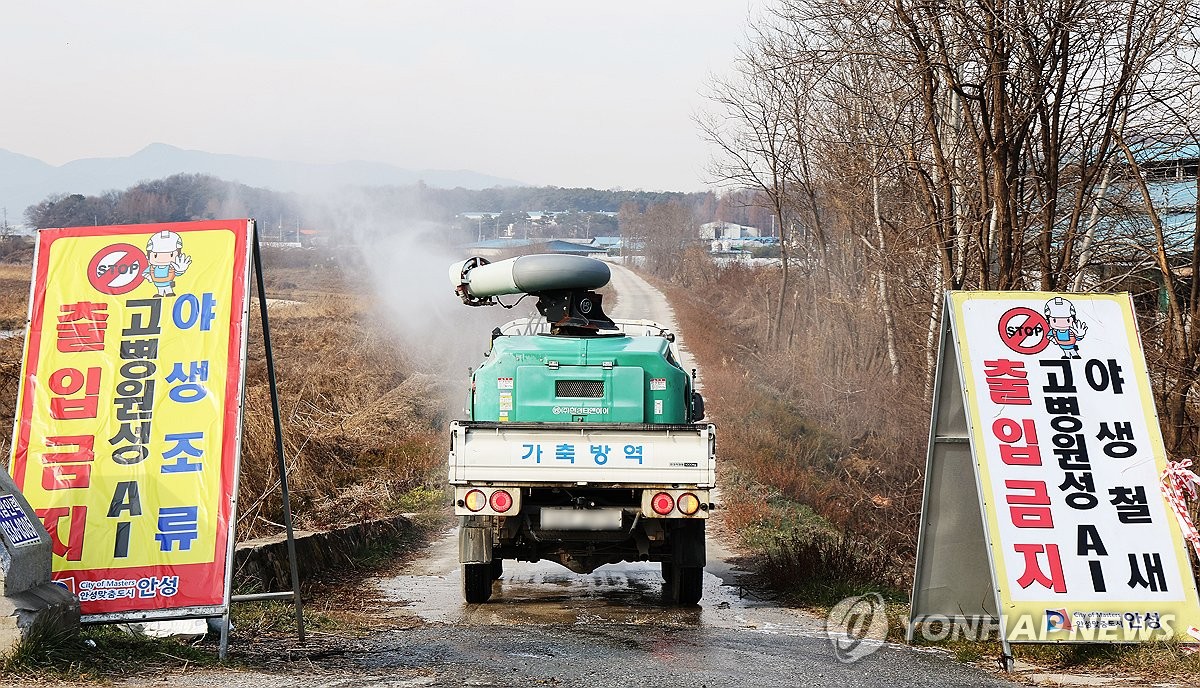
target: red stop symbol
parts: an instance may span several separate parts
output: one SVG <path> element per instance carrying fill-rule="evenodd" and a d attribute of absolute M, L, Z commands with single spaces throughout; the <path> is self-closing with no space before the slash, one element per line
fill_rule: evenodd
<path fill-rule="evenodd" d="M 145 253 L 131 244 L 121 243 L 108 246 L 100 250 L 91 260 L 88 267 L 88 280 L 94 288 L 103 293 L 111 295 L 122 295 L 128 293 L 140 285 L 143 280 L 142 274 L 148 264 Z"/>
<path fill-rule="evenodd" d="M 1042 314 L 1032 309 L 1025 307 L 1015 307 L 1005 312 L 1001 317 L 998 323 L 998 334 L 1005 345 L 1016 353 L 1029 355 L 1039 353 L 1045 349 L 1049 343 L 1048 334 L 1048 325 Z"/>

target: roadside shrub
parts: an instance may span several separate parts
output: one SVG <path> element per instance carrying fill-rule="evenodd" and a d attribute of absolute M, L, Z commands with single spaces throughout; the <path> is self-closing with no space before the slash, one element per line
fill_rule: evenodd
<path fill-rule="evenodd" d="M 836 534 L 820 533 L 807 536 L 791 535 L 779 536 L 767 551 L 763 571 L 768 580 L 776 587 L 809 604 L 833 604 L 846 597 L 871 591 L 881 591 L 894 594 L 902 589 L 905 574 L 896 564 L 895 558 L 886 550 L 878 546 L 868 546 L 850 530 Z"/>
<path fill-rule="evenodd" d="M 862 303 L 827 303 L 829 297 L 811 293 L 796 298 L 794 321 L 781 335 L 784 344 L 771 346 L 767 315 L 775 302 L 770 292 L 778 277 L 769 270 L 732 265 L 721 269 L 714 279 L 685 288 L 669 283 L 655 283 L 668 294 L 680 324 L 683 343 L 698 360 L 708 410 L 718 425 L 718 454 L 724 518 L 752 552 L 765 556 L 768 577 L 802 597 L 815 594 L 822 598 L 846 588 L 836 582 L 845 578 L 850 586 L 905 587 L 913 565 L 921 496 L 925 430 L 928 422 L 919 384 L 900 389 L 877 362 L 864 366 L 855 359 L 863 354 L 848 343 L 848 333 L 833 334 L 828 323 L 808 328 L 805 318 L 839 323 L 861 318 Z M 813 303 L 821 304 L 827 315 L 816 318 Z M 776 539 L 762 536 L 767 530 L 777 533 Z"/>

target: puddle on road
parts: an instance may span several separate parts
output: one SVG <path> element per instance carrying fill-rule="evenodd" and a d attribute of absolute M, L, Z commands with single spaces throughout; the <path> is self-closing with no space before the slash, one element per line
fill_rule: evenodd
<path fill-rule="evenodd" d="M 703 597 L 698 607 L 674 607 L 662 602 L 659 564 L 647 562 L 607 565 L 587 575 L 576 574 L 552 562 L 504 562 L 505 570 L 488 603 L 468 605 L 462 599 L 460 569 L 457 560 L 457 531 L 452 531 L 429 546 L 424 556 L 408 565 L 399 575 L 376 581 L 386 599 L 396 603 L 395 613 L 419 617 L 426 622 L 459 625 L 540 625 L 547 624 L 592 625 L 615 624 L 749 629 L 765 633 L 825 637 L 822 620 L 745 596 L 737 585 L 725 585 L 721 578 L 706 571 Z M 710 551 L 710 563 L 725 564 Z"/>

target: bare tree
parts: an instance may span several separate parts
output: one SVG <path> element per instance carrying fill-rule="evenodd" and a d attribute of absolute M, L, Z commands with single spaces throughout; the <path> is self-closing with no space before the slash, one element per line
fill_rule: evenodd
<path fill-rule="evenodd" d="M 1153 219 L 1164 210 L 1141 169 L 1150 158 L 1196 140 L 1190 129 L 1199 120 L 1194 0 L 1048 0 L 1036 4 L 1001 0 L 892 0 L 776 0 L 754 30 L 730 77 L 715 81 L 710 93 L 715 113 L 701 119 L 701 128 L 720 153 L 713 177 L 727 186 L 757 190 L 783 230 L 783 270 L 770 330 L 771 344 L 791 343 L 799 308 L 809 308 L 805 325 L 816 329 L 839 318 L 828 314 L 866 297 L 882 316 L 880 348 L 862 347 L 856 366 L 868 371 L 873 357 L 881 353 L 894 380 L 902 375 L 905 357 L 901 342 L 917 340 L 900 332 L 894 309 L 924 309 L 925 380 L 932 380 L 932 352 L 944 289 L 1040 289 L 1052 291 L 1140 279 L 1138 269 L 1151 264 L 1172 295 L 1182 258 L 1172 253 L 1170 232 Z M 1195 299 L 1184 293 L 1168 297 L 1162 363 L 1177 372 L 1163 388 L 1180 410 L 1199 370 L 1191 328 Z M 834 342 L 839 334 L 829 330 L 815 334 Z M 1167 414 L 1181 424 L 1185 409 Z M 1129 259 L 1131 245 L 1142 258 Z M 794 308 L 787 326 L 786 306 Z"/>
<path fill-rule="evenodd" d="M 742 53 L 735 67 L 735 75 L 729 79 L 713 81 L 708 95 L 718 112 L 698 118 L 698 123 L 704 136 L 719 149 L 721 156 L 711 167 L 714 181 L 727 187 L 756 189 L 767 202 L 780 231 L 781 277 L 773 318 L 769 322 L 769 339 L 774 346 L 779 344 L 789 287 L 791 220 L 789 211 L 797 154 L 784 86 L 762 59 L 763 54 L 752 45 Z M 766 40 L 769 33 L 763 32 L 759 36 Z"/>

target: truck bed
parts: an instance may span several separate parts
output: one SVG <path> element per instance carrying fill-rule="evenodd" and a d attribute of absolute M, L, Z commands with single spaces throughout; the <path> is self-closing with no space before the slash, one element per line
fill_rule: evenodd
<path fill-rule="evenodd" d="M 494 483 L 531 486 L 557 484 L 634 487 L 675 485 L 702 488 L 715 486 L 715 427 L 707 423 L 665 425 L 600 423 L 512 423 L 453 421 L 451 425 L 451 445 L 449 459 L 449 480 L 451 484 Z"/>

